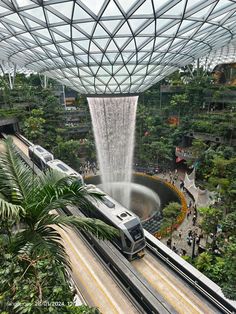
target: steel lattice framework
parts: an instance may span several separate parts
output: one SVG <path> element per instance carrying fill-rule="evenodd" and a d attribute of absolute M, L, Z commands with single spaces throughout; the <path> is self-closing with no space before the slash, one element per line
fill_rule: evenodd
<path fill-rule="evenodd" d="M 232 63 L 236 63 L 236 41 L 232 41 L 229 45 L 222 47 L 215 51 L 213 51 L 208 55 L 205 57 L 201 58 L 200 62 L 201 66 L 202 66 L 208 70 L 212 71 L 216 66 L 216 65 L 223 64 Z"/>
<path fill-rule="evenodd" d="M 143 91 L 181 66 L 192 63 L 195 59 L 205 55 L 212 51 L 229 44 L 234 38 L 236 31 L 236 1 L 223 0 L 70 0 L 0 0 L 0 59 L 9 61 L 37 72 L 43 73 L 84 94 L 113 94 L 138 93 Z"/>
<path fill-rule="evenodd" d="M 9 75 L 15 76 L 15 72 L 20 73 L 27 75 L 28 75 L 35 72 L 23 67 L 19 66 L 10 62 L 8 62 L 3 60 L 1 61 L 0 62 L 0 75 L 11 74 Z"/>

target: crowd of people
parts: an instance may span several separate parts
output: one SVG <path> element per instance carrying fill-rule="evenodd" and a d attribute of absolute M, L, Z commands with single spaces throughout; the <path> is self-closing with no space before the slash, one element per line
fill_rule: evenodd
<path fill-rule="evenodd" d="M 170 171 L 172 170 L 163 171 L 162 173 L 162 177 L 166 180 L 173 185 L 177 185 L 176 184 L 179 178 L 178 170 L 176 168 L 174 172 Z"/>
<path fill-rule="evenodd" d="M 86 176 L 92 173 L 93 175 L 97 175 L 96 174 L 98 170 L 98 169 L 97 165 L 95 161 L 87 161 L 81 165 L 79 169 L 79 173 L 83 176 Z"/>
<path fill-rule="evenodd" d="M 176 168 L 174 171 L 167 171 L 162 174 L 163 178 L 168 182 L 179 187 L 188 202 L 188 208 L 185 220 L 179 228 L 173 232 L 172 237 L 167 239 L 162 239 L 163 244 L 164 243 L 176 253 L 181 256 L 189 255 L 190 256 L 196 253 L 192 251 L 199 251 L 202 243 L 204 245 L 203 235 L 198 225 L 198 213 L 197 206 L 194 200 L 185 187 L 184 181 L 183 179 L 184 173 L 179 173 Z"/>

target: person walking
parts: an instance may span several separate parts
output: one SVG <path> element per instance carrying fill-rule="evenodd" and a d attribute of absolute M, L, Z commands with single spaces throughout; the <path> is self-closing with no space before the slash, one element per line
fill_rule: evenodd
<path fill-rule="evenodd" d="M 192 221 L 193 225 L 194 226 L 195 226 L 197 217 L 196 216 L 194 213 Z"/>
<path fill-rule="evenodd" d="M 167 246 L 171 248 L 171 240 L 170 237 L 167 241 Z"/>
<path fill-rule="evenodd" d="M 175 242 L 172 248 L 172 249 L 176 254 L 177 252 L 177 247 L 176 249 Z"/>
<path fill-rule="evenodd" d="M 182 230 L 180 228 L 179 233 L 179 239 L 183 238 L 182 237 Z"/>

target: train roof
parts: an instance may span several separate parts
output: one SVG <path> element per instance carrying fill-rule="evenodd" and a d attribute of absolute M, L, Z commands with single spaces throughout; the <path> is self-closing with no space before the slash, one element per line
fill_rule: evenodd
<path fill-rule="evenodd" d="M 138 217 L 129 210 L 116 201 L 106 193 L 94 186 L 93 185 L 91 190 L 95 192 L 99 192 L 105 194 L 102 198 L 102 200 L 96 199 L 92 199 L 92 202 L 99 212 L 111 221 L 114 225 L 118 226 L 125 225 L 125 227 L 132 227 L 136 225 L 137 225 L 137 221 L 140 225 L 140 221 Z"/>
<path fill-rule="evenodd" d="M 55 159 L 53 160 L 48 162 L 47 165 L 51 168 L 59 171 L 66 174 L 66 175 L 71 176 L 80 177 L 82 180 L 82 176 L 77 172 L 66 164 L 60 160 L 59 159 Z"/>
<path fill-rule="evenodd" d="M 45 149 L 39 145 L 31 145 L 33 146 L 29 146 L 29 148 L 28 148 L 31 153 L 32 151 L 32 153 L 40 158 L 45 159 L 46 162 L 50 160 L 53 160 L 54 158 L 53 154 L 49 152 Z"/>

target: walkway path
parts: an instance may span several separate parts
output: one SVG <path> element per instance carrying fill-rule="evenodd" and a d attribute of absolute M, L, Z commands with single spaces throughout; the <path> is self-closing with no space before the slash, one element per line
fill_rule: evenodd
<path fill-rule="evenodd" d="M 201 230 L 199 226 L 199 214 L 197 214 L 195 225 L 193 223 L 194 210 L 195 209 L 191 208 L 190 214 L 186 216 L 184 220 L 177 230 L 172 233 L 172 248 L 176 249 L 178 254 L 182 255 L 184 250 L 188 256 L 192 256 L 193 252 L 193 241 L 194 241 L 193 237 L 195 234 L 195 240 L 197 240 L 199 235 L 201 234 Z M 176 187 L 180 189 L 180 183 L 184 178 L 185 173 L 177 171 L 177 175 L 175 172 L 164 174 L 158 174 L 157 176 L 165 179 L 170 182 L 175 175 L 178 176 L 174 183 Z M 187 193 L 182 191 L 186 199 L 187 204 L 190 205 L 190 200 L 193 205 L 193 201 Z M 162 238 L 161 240 L 166 246 L 168 238 Z M 205 244 L 205 239 L 201 237 L 200 245 Z M 194 250 L 196 255 L 198 249 L 198 244 L 196 243 Z M 191 230 L 192 232 L 192 239 L 188 237 Z"/>

